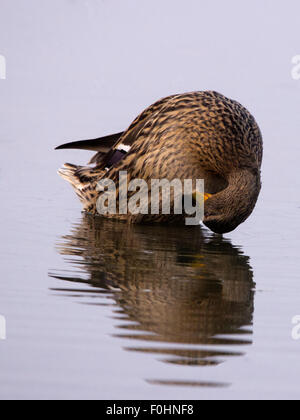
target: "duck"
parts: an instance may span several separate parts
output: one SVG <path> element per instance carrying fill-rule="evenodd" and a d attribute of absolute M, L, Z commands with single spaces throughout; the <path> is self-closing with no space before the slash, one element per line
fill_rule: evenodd
<path fill-rule="evenodd" d="M 57 147 L 56 150 L 69 149 L 82 149 L 96 152 L 86 167 L 67 163 L 58 171 L 59 175 L 70 183 L 83 205 L 83 212 L 97 216 L 97 202 L 102 191 L 97 187 L 103 178 L 113 181 L 119 190 L 120 172 L 127 172 L 127 180 L 142 179 L 150 186 L 151 179 L 182 180 L 204 180 L 204 207 L 203 224 L 214 233 L 223 234 L 233 231 L 251 215 L 257 202 L 261 188 L 261 169 L 263 154 L 263 143 L 261 131 L 255 119 L 249 111 L 238 102 L 214 91 L 196 91 L 168 96 L 159 100 L 142 111 L 125 131 L 93 139 L 68 142 Z M 106 216 L 132 223 L 182 223 L 186 214 L 177 214 L 173 211 L 168 214 L 125 214 L 117 212 Z M 115 208 L 119 209 L 119 200 Z"/>

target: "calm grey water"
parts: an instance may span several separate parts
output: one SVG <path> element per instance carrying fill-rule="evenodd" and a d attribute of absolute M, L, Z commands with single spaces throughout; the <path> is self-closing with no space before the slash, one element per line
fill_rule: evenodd
<path fill-rule="evenodd" d="M 300 53 L 299 2 L 252 1 L 245 2 L 229 1 L 99 1 L 86 0 L 16 1 L 0 0 L 0 54 L 6 57 L 7 79 L 0 81 L 0 137 L 1 249 L 0 312 L 7 321 L 7 340 L 0 340 L 0 398 L 59 398 L 145 399 L 152 398 L 188 399 L 217 398 L 300 398 L 300 341 L 292 339 L 292 318 L 300 313 L 299 237 L 300 209 L 299 186 L 300 81 L 291 78 L 292 57 Z M 79 202 L 70 187 L 55 174 L 62 162 L 86 163 L 89 152 L 70 151 L 54 152 L 53 148 L 61 142 L 106 134 L 124 129 L 141 110 L 155 100 L 168 94 L 202 89 L 215 89 L 241 102 L 252 111 L 262 129 L 264 140 L 263 190 L 253 216 L 233 233 L 220 237 L 205 229 L 129 226 L 81 215 Z"/>

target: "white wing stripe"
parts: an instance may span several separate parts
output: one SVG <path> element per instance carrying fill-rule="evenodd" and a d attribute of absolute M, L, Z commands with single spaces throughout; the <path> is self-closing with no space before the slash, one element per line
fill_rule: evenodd
<path fill-rule="evenodd" d="M 132 146 L 121 144 L 117 146 L 117 150 L 122 151 L 128 153 L 130 151 L 131 147 Z"/>

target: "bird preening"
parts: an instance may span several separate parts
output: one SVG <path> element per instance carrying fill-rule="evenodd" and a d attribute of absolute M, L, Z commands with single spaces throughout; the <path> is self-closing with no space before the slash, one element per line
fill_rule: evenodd
<path fill-rule="evenodd" d="M 118 192 L 120 172 L 126 172 L 128 183 L 135 179 L 143 180 L 148 185 L 151 193 L 151 179 L 162 179 L 170 181 L 204 180 L 205 190 L 203 195 L 204 207 L 203 223 L 214 232 L 219 233 L 230 232 L 247 219 L 254 209 L 261 187 L 261 169 L 263 148 L 261 132 L 253 116 L 239 103 L 213 91 L 202 91 L 169 96 L 158 101 L 143 111 L 125 131 L 96 139 L 71 142 L 58 147 L 56 149 L 83 149 L 97 152 L 86 167 L 66 163 L 58 173 L 71 184 L 82 203 L 85 212 L 97 215 L 97 201 L 101 193 L 98 187 L 100 181 L 105 178 L 114 182 Z M 106 216 L 128 221 L 132 223 L 184 223 L 186 213 L 178 214 L 174 211 L 175 201 L 174 195 L 171 199 L 170 214 L 165 214 L 161 211 L 155 214 L 131 214 L 118 211 Z M 151 207 L 150 193 L 147 202 Z M 191 195 L 195 197 L 196 190 Z"/>

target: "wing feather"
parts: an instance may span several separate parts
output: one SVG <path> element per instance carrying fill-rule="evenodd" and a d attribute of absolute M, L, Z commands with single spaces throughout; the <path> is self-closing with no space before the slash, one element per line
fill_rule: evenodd
<path fill-rule="evenodd" d="M 131 124 L 128 129 L 123 132 L 118 133 L 94 139 L 75 141 L 63 144 L 55 148 L 55 150 L 70 149 L 77 149 L 94 151 L 98 152 L 90 160 L 89 164 L 96 164 L 99 169 L 113 166 L 117 163 L 129 152 L 132 145 L 145 125 L 154 115 L 158 114 L 163 107 L 172 99 L 179 95 L 171 95 L 156 102 L 144 110 Z"/>

